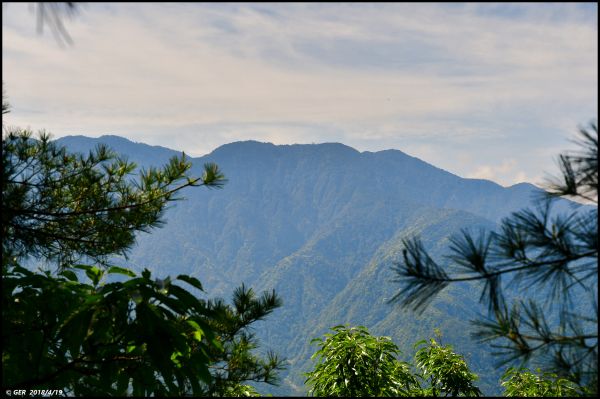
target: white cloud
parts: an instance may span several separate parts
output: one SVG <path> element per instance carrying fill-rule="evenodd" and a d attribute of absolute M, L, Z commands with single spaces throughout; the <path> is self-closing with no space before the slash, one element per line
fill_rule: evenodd
<path fill-rule="evenodd" d="M 478 167 L 471 173 L 467 174 L 466 177 L 478 179 L 485 179 L 494 181 L 506 186 L 524 182 L 539 183 L 541 179 L 538 176 L 534 177 L 529 176 L 523 171 L 518 169 L 518 164 L 516 159 L 505 159 L 500 165 L 482 165 Z"/>
<path fill-rule="evenodd" d="M 35 35 L 35 18 L 16 3 L 3 10 L 3 78 L 13 110 L 8 119 L 14 124 L 48 129 L 58 136 L 69 134 L 119 134 L 156 144 L 194 148 L 201 154 L 229 141 L 254 138 L 278 143 L 340 141 L 364 150 L 436 147 L 437 161 L 450 170 L 469 173 L 459 160 L 465 147 L 471 152 L 485 154 L 485 160 L 474 154 L 473 162 L 483 166 L 473 174 L 500 176 L 504 158 L 512 157 L 526 176 L 535 176 L 553 165 L 533 150 L 549 145 L 553 148 L 580 124 L 597 115 L 597 7 L 583 6 L 439 4 L 219 4 L 89 4 L 67 27 L 76 45 L 62 50 L 49 35 L 42 37 Z M 524 149 L 509 146 L 518 140 Z"/>

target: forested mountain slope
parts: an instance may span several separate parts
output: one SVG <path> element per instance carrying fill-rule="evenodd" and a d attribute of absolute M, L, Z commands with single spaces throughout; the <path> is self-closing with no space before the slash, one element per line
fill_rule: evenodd
<path fill-rule="evenodd" d="M 373 333 L 393 336 L 407 358 L 413 355 L 412 344 L 432 335 L 435 327 L 441 328 L 446 343 L 452 343 L 458 352 L 466 355 L 474 371 L 482 377 L 482 388 L 490 394 L 499 377 L 485 346 L 476 346 L 469 337 L 469 320 L 483 310 L 478 306 L 479 291 L 465 285 L 448 288 L 421 316 L 387 304 L 397 287 L 392 280 L 391 264 L 401 255 L 401 239 L 419 233 L 434 256 L 447 247 L 449 236 L 465 228 L 493 228 L 502 217 L 531 203 L 532 195 L 541 191 L 528 183 L 505 188 L 489 181 L 461 178 L 397 150 L 363 153 L 342 144 L 280 145 L 247 141 L 224 145 L 205 156 L 192 159 L 194 173 L 199 175 L 205 162 L 216 162 L 229 180 L 223 190 L 184 190 L 185 199 L 167 211 L 165 227 L 140 236 L 129 262 L 138 268 L 147 267 L 163 275 L 185 273 L 201 279 L 209 297 L 229 297 L 232 290 L 242 282 L 259 290 L 275 288 L 285 304 L 265 321 L 258 323 L 256 332 L 262 340 L 262 349 L 273 349 L 290 361 L 282 386 L 268 391 L 282 395 L 304 393 L 302 373 L 311 369 L 309 358 L 315 349 L 309 345 L 310 340 L 336 324 L 366 325 Z M 58 140 L 74 151 L 86 151 L 102 141 L 142 167 L 164 164 L 176 151 L 132 142 L 116 136 L 105 136 L 95 139 L 72 135 Z M 563 200 L 561 207 L 575 206 Z"/>

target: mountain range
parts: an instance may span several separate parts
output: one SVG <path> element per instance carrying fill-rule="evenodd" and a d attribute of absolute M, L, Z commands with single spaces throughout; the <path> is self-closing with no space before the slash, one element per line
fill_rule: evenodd
<path fill-rule="evenodd" d="M 478 302 L 480 289 L 474 284 L 455 285 L 446 289 L 420 314 L 388 303 L 398 289 L 391 266 L 401 258 L 402 240 L 418 234 L 434 258 L 442 260 L 451 236 L 463 229 L 493 229 L 502 218 L 533 203 L 542 190 L 526 182 L 506 188 L 487 180 L 462 178 L 397 150 L 361 152 L 340 143 L 277 145 L 252 141 L 225 144 L 207 155 L 190 159 L 193 165 L 191 175 L 199 176 L 205 162 L 216 162 L 229 180 L 223 190 L 188 188 L 182 193 L 186 200 L 177 202 L 166 213 L 164 227 L 139 236 L 126 264 L 138 270 L 148 268 L 161 277 L 185 273 L 201 279 L 208 298 L 229 298 L 234 288 L 243 283 L 258 292 L 273 289 L 282 297 L 284 305 L 254 327 L 263 350 L 272 349 L 289 362 L 279 387 L 258 386 L 259 392 L 280 395 L 305 395 L 304 374 L 314 367 L 310 357 L 317 349 L 309 342 L 338 324 L 365 325 L 373 334 L 390 336 L 401 349 L 404 360 L 412 358 L 416 342 L 433 336 L 435 327 L 442 332 L 442 342 L 452 344 L 455 350 L 464 355 L 472 370 L 480 376 L 479 385 L 487 395 L 499 394 L 499 379 L 503 371 L 496 368 L 488 346 L 474 342 L 469 334 L 474 330 L 469 322 L 486 310 Z M 86 152 L 102 142 L 141 167 L 160 166 L 179 151 L 135 142 L 116 136 L 89 137 L 69 136 L 57 140 L 74 152 Z M 565 210 L 581 206 L 561 199 L 557 207 Z"/>

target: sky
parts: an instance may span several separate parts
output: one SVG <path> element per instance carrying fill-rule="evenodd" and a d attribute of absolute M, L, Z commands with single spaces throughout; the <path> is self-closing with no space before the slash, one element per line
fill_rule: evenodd
<path fill-rule="evenodd" d="M 50 131 L 56 138 L 68 135 L 98 137 L 105 134 L 120 135 L 134 141 L 181 150 L 192 156 L 201 156 L 228 142 L 254 140 L 279 144 L 340 142 L 362 151 L 397 149 L 463 177 L 489 179 L 505 186 L 527 181 L 538 185 L 557 170 L 555 160 L 559 153 L 572 149 L 578 128 L 598 119 L 598 7 L 596 3 L 126 3 L 82 3 L 74 16 L 65 18 L 64 25 L 72 41 L 71 46 L 58 39 L 46 25 L 40 34 L 32 4 L 2 3 L 2 80 L 12 112 L 3 116 L 3 125 Z"/>

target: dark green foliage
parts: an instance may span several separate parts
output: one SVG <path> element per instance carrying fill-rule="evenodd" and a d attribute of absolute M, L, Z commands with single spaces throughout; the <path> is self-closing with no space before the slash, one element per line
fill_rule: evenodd
<path fill-rule="evenodd" d="M 423 389 L 423 394 L 427 396 L 481 396 L 481 391 L 473 384 L 479 377 L 471 372 L 462 356 L 453 352 L 451 346 L 442 346 L 433 339 L 430 339 L 429 344 L 425 341 L 418 342 L 415 346 L 420 347 L 415 355 L 416 366 L 422 371 L 422 378 L 428 381 L 429 387 Z"/>
<path fill-rule="evenodd" d="M 271 313 L 282 302 L 274 292 L 264 294 L 259 298 L 243 286 L 234 292 L 232 306 L 220 300 L 205 300 L 198 297 L 203 285 L 194 277 L 183 274 L 175 278 L 155 279 L 146 268 L 139 275 L 127 268 L 111 265 L 110 258 L 116 254 L 126 255 L 138 233 L 159 225 L 167 204 L 177 199 L 177 192 L 187 186 L 221 187 L 225 180 L 215 163 L 206 163 L 201 178 L 188 177 L 187 172 L 191 165 L 184 157 L 174 158 L 165 167 L 141 169 L 137 180 L 133 175 L 136 166 L 101 146 L 87 155 L 74 155 L 52 142 L 45 133 L 35 140 L 28 131 L 13 130 L 2 136 L 2 307 L 3 386 L 10 388 L 62 389 L 72 395 L 110 395 L 161 396 L 254 394 L 254 389 L 242 383 L 249 381 L 276 382 L 276 372 L 282 369 L 282 361 L 270 352 L 265 359 L 252 353 L 258 343 L 249 330 L 251 325 Z M 32 266 L 41 262 L 40 266 L 59 266 L 53 271 L 32 271 Z"/>
<path fill-rule="evenodd" d="M 337 326 L 332 328 L 335 333 L 325 333 L 325 339 L 317 338 L 310 342 L 319 344 L 320 348 L 312 357 L 318 361 L 313 371 L 307 374 L 306 384 L 310 386 L 310 393 L 317 396 L 371 397 L 376 396 L 480 396 L 482 392 L 472 383 L 479 378 L 470 371 L 463 357 L 453 352 L 451 346 L 441 346 L 432 338 L 429 343 L 422 341 L 416 344 L 420 347 L 415 356 L 416 368 L 421 372 L 413 371 L 414 366 L 398 360 L 399 350 L 389 337 L 373 337 L 364 326 L 355 327 Z"/>
<path fill-rule="evenodd" d="M 550 193 L 557 196 L 571 196 L 576 198 L 580 198 L 597 203 L 598 187 L 598 138 L 597 123 L 591 123 L 588 129 L 581 128 L 580 133 L 581 137 L 575 142 L 581 149 L 578 151 L 560 155 L 558 161 L 561 173 L 561 178 L 550 182 L 549 187 Z"/>
<path fill-rule="evenodd" d="M 387 337 L 375 337 L 369 334 L 368 330 L 363 326 L 348 328 L 342 325 L 331 328 L 335 333 L 325 333 L 325 339 L 317 338 L 310 343 L 319 343 L 320 349 L 311 357 L 319 360 L 313 371 L 307 374 L 306 384 L 310 386 L 310 393 L 316 396 L 333 396 L 356 397 L 383 396 L 408 396 L 410 389 L 418 384 L 415 377 L 410 374 L 408 364 L 396 360 L 399 351 L 396 345 Z"/>
<path fill-rule="evenodd" d="M 128 393 L 138 396 L 159 395 L 182 395 L 189 391 L 198 396 L 211 381 L 209 369 L 209 353 L 222 347 L 207 322 L 213 315 L 199 299 L 192 296 L 183 300 L 176 292 L 183 289 L 172 282 L 166 286 L 152 279 L 149 270 L 124 282 L 102 283 L 103 269 L 91 266 L 85 268 L 91 283 L 80 282 L 68 269 L 56 277 L 48 273 L 35 273 L 16 265 L 3 275 L 3 385 L 10 388 L 63 389 L 67 394 L 80 396 L 97 395 L 111 395 L 122 396 Z"/>
<path fill-rule="evenodd" d="M 262 395 L 256 391 L 256 390 L 252 385 L 241 384 L 234 387 L 227 388 L 223 396 L 226 397 L 261 397 Z"/>
<path fill-rule="evenodd" d="M 542 372 L 539 368 L 535 374 L 527 369 L 523 369 L 509 368 L 503 376 L 503 380 L 501 384 L 505 388 L 504 396 L 511 397 L 569 397 L 584 396 L 587 392 L 583 392 L 581 388 L 565 378 L 559 378 L 555 373 Z"/>
<path fill-rule="evenodd" d="M 244 385 L 243 382 L 250 381 L 274 384 L 278 381 L 277 372 L 284 369 L 282 360 L 273 352 L 268 352 L 264 360 L 251 352 L 258 347 L 255 336 L 250 330 L 250 325 L 256 321 L 261 320 L 281 305 L 281 299 L 273 292 L 269 293 L 265 292 L 258 299 L 252 289 L 248 289 L 243 285 L 235 290 L 233 297 L 232 305 L 225 305 L 222 300 L 208 301 L 208 308 L 218 316 L 207 321 L 209 325 L 218 335 L 217 339 L 221 346 L 212 354 L 216 360 L 211 363 L 212 382 L 207 392 L 209 396 L 252 396 L 257 392 L 250 386 Z"/>
<path fill-rule="evenodd" d="M 449 259 L 450 266 L 434 261 L 417 238 L 405 240 L 404 260 L 394 268 L 401 288 L 392 300 L 421 311 L 430 300 L 452 282 L 483 281 L 480 300 L 488 306 L 488 317 L 474 322 L 479 329 L 475 336 L 484 341 L 493 341 L 492 345 L 505 363 L 518 359 L 524 362 L 536 361 L 545 368 L 580 384 L 595 384 L 597 371 L 597 269 L 598 263 L 597 207 L 584 211 L 556 212 L 552 209 L 555 200 L 547 196 L 539 200 L 536 208 L 519 211 L 502 220 L 498 231 L 490 233 L 483 231 L 475 234 L 466 230 L 451 240 Z M 579 154 L 561 156 L 561 166 L 564 177 L 564 185 L 554 184 L 550 195 L 573 195 L 589 201 L 597 200 L 597 162 L 598 146 L 596 125 L 592 125 L 591 131 L 581 130 L 583 149 Z M 511 277 L 511 288 L 529 299 L 508 301 L 505 297 L 502 278 Z M 593 299 L 586 303 L 588 296 Z"/>
<path fill-rule="evenodd" d="M 407 275 L 415 278 L 413 283 L 396 294 L 391 300 L 393 302 L 404 296 L 403 304 L 411 306 L 418 310 L 423 310 L 430 301 L 434 299 L 436 294 L 443 290 L 448 284 L 448 276 L 444 270 L 437 265 L 425 250 L 421 241 L 415 238 L 402 240 L 405 248 L 402 253 L 406 264 L 406 269 L 401 271 L 403 276 Z M 397 279 L 392 282 L 402 282 L 403 280 Z"/>
<path fill-rule="evenodd" d="M 91 284 L 81 283 L 69 269 L 56 276 L 47 273 L 35 273 L 19 266 L 13 267 L 3 278 L 3 291 L 12 295 L 3 295 L 3 382 L 8 388 L 61 388 L 73 395 L 184 395 L 188 393 L 205 396 L 231 395 L 241 389 L 244 381 L 276 382 L 276 372 L 282 368 L 282 362 L 272 353 L 265 360 L 251 353 L 257 346 L 253 336 L 246 332 L 252 323 L 263 318 L 281 304 L 274 292 L 255 299 L 253 292 L 242 287 L 234 293 L 233 303 L 244 301 L 244 307 L 227 305 L 220 301 L 206 301 L 199 299 L 177 284 L 177 280 L 198 284 L 187 276 L 179 276 L 176 281 L 153 279 L 149 270 L 123 282 L 103 283 L 104 269 L 81 264 Z M 106 272 L 133 275 L 130 271 L 112 267 Z"/>

